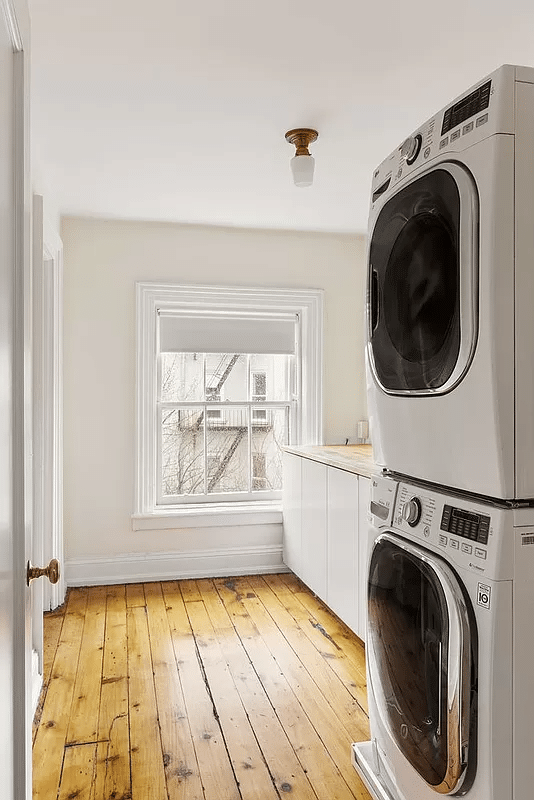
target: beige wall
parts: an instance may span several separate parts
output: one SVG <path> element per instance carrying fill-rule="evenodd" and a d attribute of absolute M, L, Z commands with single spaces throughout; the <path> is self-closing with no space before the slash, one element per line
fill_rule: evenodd
<path fill-rule="evenodd" d="M 338 443 L 356 439 L 356 421 L 366 415 L 363 354 L 364 238 L 356 236 L 127 222 L 66 217 L 62 225 L 65 267 L 64 277 L 65 540 L 67 561 L 149 552 L 165 553 L 198 546 L 235 547 L 242 541 L 246 531 L 220 528 L 156 532 L 132 531 L 135 410 L 135 281 L 158 281 L 174 283 L 321 288 L 325 291 L 324 443 Z M 282 530 L 275 526 L 263 539 L 280 540 Z M 249 538 L 252 545 L 261 536 L 256 529 Z"/>

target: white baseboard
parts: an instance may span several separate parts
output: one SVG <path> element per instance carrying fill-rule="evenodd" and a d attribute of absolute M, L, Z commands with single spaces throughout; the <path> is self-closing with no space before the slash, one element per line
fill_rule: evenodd
<path fill-rule="evenodd" d="M 87 559 L 67 560 L 65 564 L 67 586 L 106 585 L 120 583 L 132 583 L 164 580 L 261 574 L 289 571 L 282 559 L 282 544 L 181 552 L 161 553 L 138 553 Z"/>
<path fill-rule="evenodd" d="M 31 693 L 32 713 L 32 717 L 35 715 L 43 683 L 43 677 L 39 670 L 39 657 L 37 651 L 32 650 L 31 665 L 32 669 L 31 674 Z"/>

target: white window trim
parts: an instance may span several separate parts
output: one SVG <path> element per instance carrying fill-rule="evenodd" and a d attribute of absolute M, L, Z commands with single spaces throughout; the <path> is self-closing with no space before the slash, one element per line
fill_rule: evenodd
<path fill-rule="evenodd" d="M 298 374 L 301 429 L 292 433 L 293 439 L 289 444 L 322 445 L 323 291 L 316 289 L 278 289 L 274 288 L 179 285 L 139 282 L 136 286 L 136 328 L 137 332 L 135 509 L 132 517 L 134 530 L 147 529 L 190 526 L 194 515 L 198 517 L 196 524 L 214 525 L 214 516 L 227 514 L 231 509 L 238 512 L 243 524 L 253 524 L 257 515 L 265 515 L 265 505 L 255 501 L 235 507 L 231 502 L 217 505 L 204 503 L 195 508 L 181 506 L 169 508 L 156 507 L 156 466 L 155 439 L 156 435 L 157 335 L 157 316 L 160 309 L 181 311 L 200 307 L 207 310 L 221 312 L 280 312 L 297 314 L 299 319 L 300 374 Z M 275 503 L 271 508 L 279 510 L 281 504 Z"/>

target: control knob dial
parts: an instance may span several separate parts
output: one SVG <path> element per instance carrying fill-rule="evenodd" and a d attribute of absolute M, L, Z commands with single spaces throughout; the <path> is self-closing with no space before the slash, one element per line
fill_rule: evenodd
<path fill-rule="evenodd" d="M 422 512 L 422 506 L 421 501 L 418 497 L 413 497 L 404 503 L 402 510 L 402 517 L 411 527 L 415 527 L 420 520 Z"/>
<path fill-rule="evenodd" d="M 419 133 L 414 136 L 409 136 L 402 145 L 400 149 L 402 158 L 404 158 L 407 164 L 410 165 L 414 163 L 418 156 L 422 145 L 422 137 Z"/>

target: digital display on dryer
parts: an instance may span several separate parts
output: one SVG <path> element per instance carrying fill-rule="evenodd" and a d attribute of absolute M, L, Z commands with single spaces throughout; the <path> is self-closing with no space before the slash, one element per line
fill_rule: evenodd
<path fill-rule="evenodd" d="M 481 515 L 445 505 L 443 511 L 440 527 L 441 530 L 454 534 L 463 538 L 469 539 L 486 545 L 488 541 L 490 518 L 489 516 Z"/>
<path fill-rule="evenodd" d="M 488 82 L 477 89 L 469 95 L 461 100 L 453 106 L 446 110 L 444 115 L 441 133 L 443 135 L 463 122 L 471 117 L 487 108 L 489 105 L 491 86 L 491 81 Z"/>

